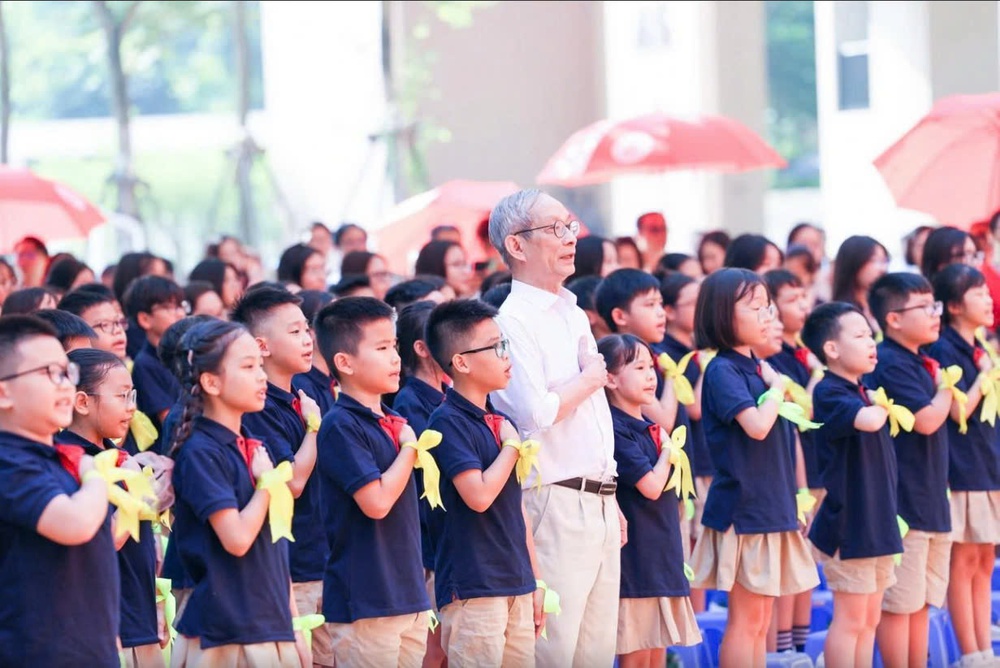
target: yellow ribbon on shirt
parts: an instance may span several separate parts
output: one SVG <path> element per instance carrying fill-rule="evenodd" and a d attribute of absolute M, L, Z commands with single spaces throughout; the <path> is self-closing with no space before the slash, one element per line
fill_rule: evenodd
<path fill-rule="evenodd" d="M 321 614 L 314 613 L 299 616 L 292 619 L 293 627 L 293 631 L 298 631 L 302 632 L 307 644 L 311 649 L 312 631 L 325 623 L 325 617 Z"/>
<path fill-rule="evenodd" d="M 420 498 L 426 498 L 431 508 L 443 507 L 440 491 L 440 471 L 429 451 L 440 444 L 443 435 L 438 431 L 427 429 L 422 432 L 416 442 L 412 441 L 400 444 L 400 448 L 409 447 L 416 451 L 417 457 L 414 468 L 423 470 L 424 493 Z"/>
<path fill-rule="evenodd" d="M 813 411 L 813 403 L 809 392 L 802 386 L 786 375 L 782 375 L 786 394 L 791 401 L 802 407 L 806 415 L 811 416 Z"/>
<path fill-rule="evenodd" d="M 561 607 L 560 596 L 554 590 L 550 589 L 543 580 L 537 579 L 535 588 L 543 590 L 543 612 L 547 615 L 561 615 Z M 541 632 L 541 637 L 547 640 L 547 633 L 544 627 Z"/>
<path fill-rule="evenodd" d="M 982 346 L 993 362 L 994 366 L 1000 366 L 1000 355 L 988 339 L 987 336 L 985 327 L 978 327 L 975 332 L 975 338 Z"/>
<path fill-rule="evenodd" d="M 991 426 L 995 426 L 998 410 L 1000 407 L 1000 369 L 994 368 L 989 371 L 980 373 L 980 385 L 982 393 L 982 406 L 980 416 L 981 421 L 987 423 Z"/>
<path fill-rule="evenodd" d="M 700 349 L 698 352 L 698 363 L 703 373 L 709 364 L 716 356 L 718 351 L 715 349 Z"/>
<path fill-rule="evenodd" d="M 762 393 L 758 399 L 757 404 L 759 406 L 766 402 L 769 398 L 774 397 L 779 399 L 778 415 L 783 418 L 796 425 L 799 431 L 802 432 L 821 427 L 822 423 L 817 423 L 812 421 L 804 408 L 797 403 L 790 401 L 784 401 L 784 391 L 774 387 Z"/>
<path fill-rule="evenodd" d="M 905 538 L 909 531 L 909 525 L 901 516 L 897 515 L 897 523 L 901 539 L 905 539 Z M 893 560 L 896 566 L 900 565 L 902 556 L 901 552 L 893 555 Z"/>
<path fill-rule="evenodd" d="M 672 432 L 669 442 L 664 445 L 669 451 L 669 461 L 672 466 L 671 475 L 663 491 L 675 490 L 678 497 L 686 500 L 695 494 L 693 478 L 689 458 L 684 449 L 687 439 L 687 426 L 681 425 Z"/>
<path fill-rule="evenodd" d="M 955 385 L 961 380 L 963 373 L 962 368 L 957 365 L 952 365 L 941 369 L 941 382 L 940 389 L 946 389 L 950 390 L 954 401 L 958 404 L 959 412 L 959 432 L 963 434 L 967 433 L 968 428 L 967 421 L 966 406 L 968 402 L 968 395 Z"/>
<path fill-rule="evenodd" d="M 523 485 L 533 469 L 537 472 L 536 477 L 536 488 L 541 488 L 541 473 L 538 459 L 541 447 L 541 443 L 537 440 L 529 439 L 520 442 L 515 439 L 508 439 L 502 443 L 503 447 L 509 446 L 514 448 L 518 453 L 518 458 L 515 467 L 515 473 L 518 484 Z"/>
<path fill-rule="evenodd" d="M 115 533 L 119 538 L 126 533 L 134 540 L 138 542 L 140 538 L 139 530 L 140 514 L 144 517 L 155 516 L 155 511 L 152 507 L 155 502 L 155 495 L 147 477 L 138 471 L 120 468 L 117 464 L 118 450 L 108 449 L 94 456 L 94 472 L 106 482 L 109 502 L 117 508 Z M 119 482 L 126 484 L 126 490 L 119 486 Z"/>
<path fill-rule="evenodd" d="M 890 425 L 890 434 L 893 438 L 898 435 L 901 429 L 907 432 L 911 432 L 915 423 L 915 418 L 912 412 L 904 406 L 896 405 L 893 400 L 889 398 L 883 388 L 879 387 L 874 393 L 873 401 L 875 405 L 883 408 L 887 411 Z"/>
<path fill-rule="evenodd" d="M 268 517 L 273 544 L 281 538 L 286 538 L 291 542 L 295 541 L 291 530 L 294 511 L 294 499 L 288 484 L 293 478 L 294 473 L 290 462 L 284 460 L 272 469 L 262 474 L 258 479 L 256 488 L 260 490 L 266 490 L 269 494 Z"/>
<path fill-rule="evenodd" d="M 130 431 L 140 452 L 146 451 L 157 442 L 159 434 L 157 429 L 153 423 L 147 415 L 137 409 L 134 413 L 130 423 Z"/>
<path fill-rule="evenodd" d="M 797 492 L 795 496 L 797 513 L 797 518 L 801 523 L 806 524 L 806 515 L 813 510 L 817 502 L 817 500 L 810 492 L 807 488 L 800 488 Z"/>
<path fill-rule="evenodd" d="M 675 362 L 666 352 L 660 354 L 657 359 L 658 365 L 665 378 L 672 382 L 675 395 L 679 403 L 686 406 L 693 404 L 695 400 L 694 391 L 690 382 L 684 374 L 689 363 L 696 351 L 690 351 L 681 358 L 679 362 Z"/>

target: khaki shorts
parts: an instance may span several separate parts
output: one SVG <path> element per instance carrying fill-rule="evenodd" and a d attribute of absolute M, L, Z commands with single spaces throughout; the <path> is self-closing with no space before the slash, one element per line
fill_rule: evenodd
<path fill-rule="evenodd" d="M 127 668 L 164 668 L 165 664 L 163 650 L 158 643 L 124 648 L 122 654 L 124 658 L 124 666 Z"/>
<path fill-rule="evenodd" d="M 294 642 L 272 642 L 243 645 L 232 644 L 202 649 L 199 638 L 189 638 L 178 634 L 172 651 L 171 668 L 235 668 L 246 666 L 277 668 L 300 668 L 299 656 Z"/>
<path fill-rule="evenodd" d="M 695 509 L 695 513 L 691 523 L 692 527 L 691 536 L 692 540 L 697 541 L 704 531 L 704 526 L 702 522 L 704 511 L 705 503 L 712 480 L 712 476 L 700 476 L 694 478 L 696 495 L 693 501 Z"/>
<path fill-rule="evenodd" d="M 1000 491 L 952 491 L 950 502 L 952 526 L 951 538 L 954 542 L 970 544 L 1000 544 Z"/>
<path fill-rule="evenodd" d="M 391 665 L 400 668 L 420 668 L 426 649 L 429 613 L 424 612 L 388 617 L 360 619 L 352 623 L 332 623 L 326 624 L 331 640 L 336 666 L 340 668 L 384 668 Z"/>
<path fill-rule="evenodd" d="M 832 557 L 814 549 L 814 556 L 823 566 L 829 589 L 836 592 L 855 594 L 872 594 L 884 591 L 896 583 L 894 557 L 890 555 L 866 558 L 841 559 L 838 552 Z"/>
<path fill-rule="evenodd" d="M 886 590 L 882 606 L 883 611 L 895 614 L 912 614 L 919 611 L 926 605 L 942 607 L 945 602 L 949 578 L 951 543 L 950 534 L 929 532 L 911 529 L 903 540 L 903 553 L 900 564 L 895 567 L 896 583 Z"/>
<path fill-rule="evenodd" d="M 486 666 L 508 668 L 533 668 L 535 664 L 535 633 L 533 617 L 533 594 L 525 594 L 514 597 L 485 597 L 454 601 L 441 608 L 442 647 L 446 653 L 449 665 L 458 668 L 469 666 Z"/>
<path fill-rule="evenodd" d="M 312 582 L 292 583 L 292 589 L 299 617 L 311 614 L 322 614 L 322 605 L 323 581 L 314 581 Z M 311 647 L 314 665 L 330 667 L 334 666 L 334 658 L 329 633 L 323 624 L 312 631 Z"/>
<path fill-rule="evenodd" d="M 643 650 L 664 648 L 678 645 L 691 646 L 702 642 L 702 637 L 688 596 L 677 597 L 621 598 L 619 604 L 619 612 L 617 642 L 617 652 L 623 655 Z"/>

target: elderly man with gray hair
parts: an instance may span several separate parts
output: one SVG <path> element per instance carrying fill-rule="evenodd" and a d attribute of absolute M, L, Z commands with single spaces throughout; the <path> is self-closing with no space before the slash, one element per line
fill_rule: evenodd
<path fill-rule="evenodd" d="M 500 308 L 499 325 L 510 343 L 511 381 L 507 388 L 492 395 L 495 406 L 509 415 L 520 429 L 522 437 L 540 440 L 540 480 L 525 480 L 524 502 L 531 524 L 540 570 L 548 585 L 561 595 L 562 614 L 547 619 L 547 640 L 536 644 L 537 665 L 552 668 L 611 666 L 615 653 L 620 575 L 620 550 L 626 536 L 625 523 L 616 503 L 613 423 L 603 388 L 608 378 L 604 361 L 598 353 L 585 313 L 577 306 L 575 296 L 561 285 L 574 271 L 574 260 L 579 223 L 559 201 L 537 190 L 522 190 L 503 199 L 492 211 L 489 222 L 489 240 L 503 256 L 513 275 L 511 293 Z"/>

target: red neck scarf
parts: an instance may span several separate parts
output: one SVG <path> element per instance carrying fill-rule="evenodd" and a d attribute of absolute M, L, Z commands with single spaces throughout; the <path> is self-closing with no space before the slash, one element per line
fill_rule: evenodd
<path fill-rule="evenodd" d="M 236 441 L 237 448 L 242 456 L 246 464 L 248 472 L 253 480 L 252 468 L 251 464 L 253 456 L 257 448 L 261 446 L 262 442 L 258 440 L 250 438 L 245 438 L 241 436 L 237 436 Z"/>
<path fill-rule="evenodd" d="M 483 416 L 485 422 L 493 434 L 497 444 L 499 447 L 501 444 L 500 430 L 504 420 L 503 416 L 488 413 Z"/>
<path fill-rule="evenodd" d="M 661 429 L 658 424 L 651 424 L 648 428 L 653 441 L 656 447 L 657 455 L 661 454 L 662 448 L 662 444 Z"/>
<path fill-rule="evenodd" d="M 921 359 L 925 368 L 933 380 L 937 379 L 937 373 L 940 368 L 940 364 L 932 358 L 925 355 L 921 355 Z"/>
<path fill-rule="evenodd" d="M 401 417 L 393 415 L 387 415 L 379 418 L 379 423 L 382 428 L 389 437 L 398 452 L 400 446 L 399 440 L 401 430 L 407 423 L 405 419 Z"/>

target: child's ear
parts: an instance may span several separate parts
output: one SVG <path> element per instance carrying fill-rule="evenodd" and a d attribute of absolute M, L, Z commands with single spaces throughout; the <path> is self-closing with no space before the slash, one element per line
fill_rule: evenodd
<path fill-rule="evenodd" d="M 337 352 L 332 359 L 335 368 L 341 376 L 350 376 L 354 374 L 353 364 L 350 356 L 343 352 Z"/>
<path fill-rule="evenodd" d="M 255 337 L 255 341 L 256 341 L 258 345 L 263 357 L 270 357 L 271 353 L 268 346 L 267 341 L 264 337 Z"/>
<path fill-rule="evenodd" d="M 451 368 L 454 372 L 466 374 L 470 372 L 470 369 L 464 356 L 456 353 L 451 359 Z"/>
<path fill-rule="evenodd" d="M 619 330 L 627 326 L 628 322 L 627 317 L 627 313 L 622 309 L 617 307 L 612 310 L 611 315 L 612 320 Z"/>
<path fill-rule="evenodd" d="M 413 349 L 420 358 L 425 359 L 432 357 L 425 341 L 421 340 L 418 340 L 413 343 Z"/>
<path fill-rule="evenodd" d="M 74 411 L 82 415 L 89 415 L 89 397 L 85 392 L 77 391 L 74 397 Z"/>
<path fill-rule="evenodd" d="M 203 393 L 210 396 L 219 396 L 221 393 L 221 378 L 217 375 L 212 373 L 204 372 L 199 377 L 198 381 Z"/>
<path fill-rule="evenodd" d="M 150 329 L 152 324 L 152 313 L 139 312 L 136 317 L 136 321 L 140 328 L 145 331 Z"/>
<path fill-rule="evenodd" d="M 839 350 L 835 340 L 828 340 L 823 345 L 823 353 L 827 360 L 835 360 L 839 359 Z"/>
<path fill-rule="evenodd" d="M 0 410 L 4 410 L 11 409 L 13 406 L 12 396 L 9 392 L 8 385 L 4 382 L 0 382 Z"/>
<path fill-rule="evenodd" d="M 900 327 L 899 323 L 900 317 L 899 313 L 893 312 L 889 312 L 885 318 L 886 330 L 898 330 Z"/>
<path fill-rule="evenodd" d="M 667 322 L 670 322 L 676 319 L 676 310 L 674 306 L 664 304 L 663 307 L 665 315 Z"/>
<path fill-rule="evenodd" d="M 961 314 L 963 307 L 963 302 L 945 302 L 944 307 L 947 311 L 953 318 Z"/>
<path fill-rule="evenodd" d="M 614 390 L 618 389 L 618 385 L 616 376 L 609 372 L 607 374 L 607 381 L 604 389 Z"/>

